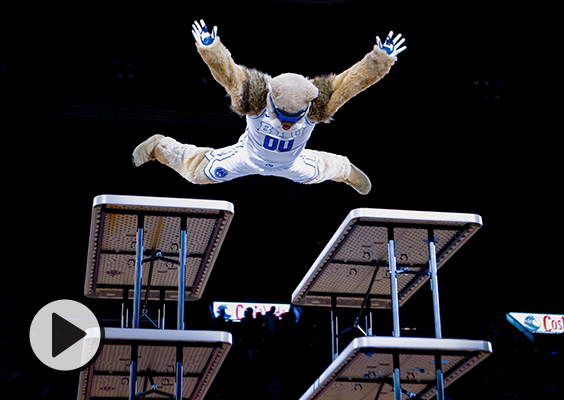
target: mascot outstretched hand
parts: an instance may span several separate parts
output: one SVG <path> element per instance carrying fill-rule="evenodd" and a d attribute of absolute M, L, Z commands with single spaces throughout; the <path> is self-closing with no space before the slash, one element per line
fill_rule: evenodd
<path fill-rule="evenodd" d="M 154 135 L 138 146 L 133 152 L 133 164 L 139 166 L 151 160 L 157 160 L 173 169 L 190 182 L 197 184 L 218 183 L 253 174 L 283 177 L 299 183 L 312 184 L 330 180 L 346 183 L 362 194 L 367 194 L 372 186 L 367 176 L 344 156 L 308 149 L 306 145 L 316 124 L 330 122 L 335 112 L 346 102 L 384 77 L 406 47 L 401 47 L 405 39 L 398 35 L 394 38 L 391 31 L 383 43 L 377 36 L 375 47 L 363 59 L 342 73 L 319 76 L 312 79 L 293 73 L 285 73 L 273 78 L 265 73 L 236 64 L 217 34 L 217 26 L 210 32 L 203 21 L 193 23 L 192 31 L 198 52 L 208 66 L 215 80 L 223 86 L 231 98 L 231 108 L 238 114 L 246 117 L 247 128 L 236 144 L 219 149 L 205 148 L 179 143 L 175 139 L 161 135 Z"/>

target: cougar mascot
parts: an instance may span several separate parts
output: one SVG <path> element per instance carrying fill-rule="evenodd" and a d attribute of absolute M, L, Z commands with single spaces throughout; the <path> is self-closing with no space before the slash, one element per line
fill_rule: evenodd
<path fill-rule="evenodd" d="M 330 122 L 335 112 L 347 101 L 384 77 L 406 47 L 400 47 L 405 40 L 398 34 L 394 39 L 391 31 L 383 43 L 377 36 L 375 46 L 363 59 L 342 73 L 325 75 L 310 79 L 298 74 L 285 73 L 273 78 L 265 73 L 236 64 L 217 34 L 217 26 L 210 33 L 203 20 L 193 24 L 192 31 L 197 49 L 216 81 L 224 87 L 231 99 L 231 108 L 238 114 L 246 117 L 246 129 L 236 144 L 218 149 L 207 148 L 181 143 L 172 138 L 161 135 L 154 135 L 138 146 L 133 152 L 133 164 L 138 166 L 155 159 L 175 170 L 190 182 L 197 184 L 218 183 L 253 174 L 283 177 L 299 183 L 312 184 L 330 180 L 346 183 L 362 194 L 367 194 L 371 188 L 370 179 L 344 156 L 308 149 L 306 145 L 316 124 Z"/>

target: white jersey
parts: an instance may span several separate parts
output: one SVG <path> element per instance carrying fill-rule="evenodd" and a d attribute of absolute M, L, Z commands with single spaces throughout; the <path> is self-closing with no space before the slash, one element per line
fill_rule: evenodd
<path fill-rule="evenodd" d="M 270 168 L 282 168 L 291 166 L 304 149 L 310 137 L 315 125 L 306 118 L 301 128 L 291 132 L 276 129 L 272 124 L 268 110 L 265 108 L 262 114 L 257 117 L 246 117 L 247 123 L 247 127 L 246 132 L 249 138 L 248 149 L 249 155 L 252 162 L 258 165 L 265 162 L 269 165 L 263 165 Z"/>
<path fill-rule="evenodd" d="M 254 174 L 279 176 L 288 178 L 296 182 L 305 183 L 318 176 L 317 159 L 307 152 L 303 152 L 315 126 L 306 116 L 304 122 L 300 128 L 290 132 L 278 129 L 273 126 L 267 107 L 263 112 L 257 117 L 246 117 L 247 126 L 245 132 L 240 138 L 237 144 L 208 152 L 205 156 L 209 162 L 204 169 L 206 176 L 217 182 L 223 182 L 239 177 Z"/>

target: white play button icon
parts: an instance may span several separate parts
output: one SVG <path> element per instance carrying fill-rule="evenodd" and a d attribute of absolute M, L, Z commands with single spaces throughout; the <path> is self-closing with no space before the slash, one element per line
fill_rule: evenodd
<path fill-rule="evenodd" d="M 67 371 L 81 368 L 90 362 L 98 352 L 103 333 L 97 319 L 90 309 L 78 302 L 70 300 L 58 300 L 44 306 L 35 316 L 30 327 L 30 341 L 32 349 L 41 362 L 52 368 L 63 371 Z"/>

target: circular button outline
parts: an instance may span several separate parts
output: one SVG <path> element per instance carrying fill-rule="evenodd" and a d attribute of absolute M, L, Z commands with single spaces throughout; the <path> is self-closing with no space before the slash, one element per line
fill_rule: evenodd
<path fill-rule="evenodd" d="M 86 305 L 74 300 L 62 299 L 53 301 L 43 306 L 35 315 L 30 326 L 29 337 L 31 347 L 36 357 L 44 364 L 50 368 L 61 371 L 85 370 L 94 362 L 101 351 L 104 335 L 104 330 L 95 314 Z M 61 317 L 68 323 L 85 332 L 85 337 L 71 344 L 63 351 L 55 357 L 52 356 L 53 334 L 52 318 L 54 314 Z M 59 336 L 64 335 L 64 332 L 55 332 Z"/>

